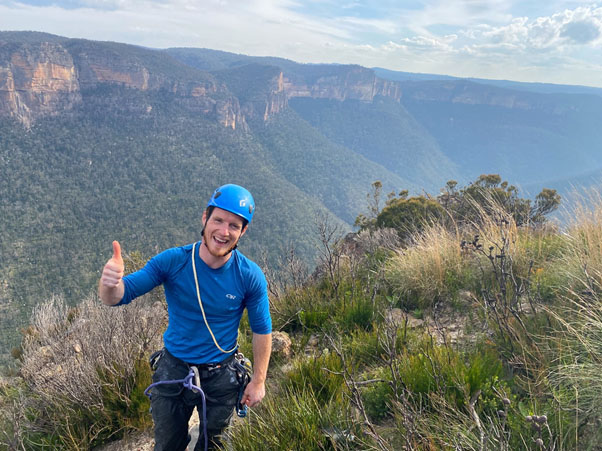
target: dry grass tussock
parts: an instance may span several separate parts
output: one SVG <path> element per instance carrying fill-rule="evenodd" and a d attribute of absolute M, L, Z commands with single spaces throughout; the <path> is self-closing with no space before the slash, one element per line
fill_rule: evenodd
<path fill-rule="evenodd" d="M 541 258 L 541 247 L 549 232 L 543 229 L 537 232 L 526 227 L 518 227 L 514 218 L 500 205 L 490 198 L 485 207 L 475 202 L 472 209 L 477 215 L 470 221 L 465 221 L 460 225 L 454 222 L 447 225 L 439 223 L 427 224 L 420 233 L 414 235 L 409 246 L 396 250 L 396 255 L 387 261 L 386 270 L 387 280 L 395 290 L 403 296 L 408 295 L 432 302 L 439 300 L 448 300 L 454 297 L 459 289 L 465 290 L 475 288 L 474 281 L 495 277 L 497 273 L 506 274 L 513 279 L 528 279 L 533 269 L 534 259 Z"/>
<path fill-rule="evenodd" d="M 387 280 L 398 290 L 403 293 L 409 292 L 418 293 L 425 299 L 438 299 L 448 294 L 449 290 L 448 280 L 452 277 L 460 277 L 467 263 L 462 255 L 460 245 L 461 239 L 457 231 L 452 231 L 439 224 L 435 224 L 428 227 L 418 235 L 414 236 L 412 245 L 406 248 L 397 250 L 395 255 L 387 261 L 386 270 Z"/>
<path fill-rule="evenodd" d="M 592 290 L 592 284 L 602 288 L 602 195 L 599 191 L 591 190 L 579 196 L 575 194 L 577 198 L 571 211 L 565 214 L 569 219 L 569 225 L 566 232 L 567 246 L 564 263 L 568 275 L 576 282 L 575 289 Z"/>

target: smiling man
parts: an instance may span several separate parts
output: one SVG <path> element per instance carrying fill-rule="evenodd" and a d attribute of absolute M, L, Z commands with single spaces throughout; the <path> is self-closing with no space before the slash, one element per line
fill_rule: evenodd
<path fill-rule="evenodd" d="M 204 443 L 203 426 L 205 422 L 210 450 L 220 445 L 220 435 L 229 422 L 235 406 L 239 403 L 252 407 L 261 401 L 265 394 L 265 382 L 271 350 L 271 322 L 266 280 L 260 268 L 235 248 L 246 231 L 254 213 L 255 203 L 249 191 L 237 185 L 227 184 L 215 190 L 202 217 L 202 241 L 181 247 L 169 249 L 153 257 L 141 270 L 124 277 L 124 266 L 119 243 L 113 241 L 113 256 L 104 267 L 99 284 L 99 296 L 106 305 L 122 305 L 162 284 L 168 305 L 169 323 L 164 335 L 164 349 L 153 356 L 153 383 L 184 379 L 192 369 L 199 374 L 198 381 L 206 397 L 206 423 L 203 418 L 202 405 L 202 394 L 184 388 L 182 384 L 159 384 L 152 389 L 151 406 L 155 429 L 155 450 L 185 450 L 189 441 L 188 422 L 196 406 L 201 421 L 200 436 L 194 450 L 201 450 Z M 254 372 L 249 382 L 240 363 L 242 357 L 237 351 L 238 328 L 245 307 L 253 334 Z"/>

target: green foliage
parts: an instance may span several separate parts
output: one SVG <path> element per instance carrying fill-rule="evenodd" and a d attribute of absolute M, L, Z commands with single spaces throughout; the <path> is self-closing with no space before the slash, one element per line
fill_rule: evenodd
<path fill-rule="evenodd" d="M 497 356 L 490 351 L 475 351 L 464 355 L 446 347 L 427 345 L 419 348 L 414 352 L 403 356 L 399 362 L 401 378 L 410 391 L 423 400 L 428 399 L 424 395 L 434 392 L 444 393 L 449 403 L 459 408 L 466 407 L 466 403 L 474 393 L 480 390 L 484 399 L 495 397 L 492 388 L 502 375 L 502 366 Z"/>
<path fill-rule="evenodd" d="M 375 422 L 379 422 L 390 416 L 392 412 L 392 410 L 389 404 L 394 397 L 393 390 L 389 381 L 383 381 L 369 385 L 362 390 L 362 397 L 366 410 L 366 412 L 371 420 Z"/>
<path fill-rule="evenodd" d="M 457 191 L 455 181 L 449 181 L 446 188 L 439 197 L 439 201 L 457 223 L 471 223 L 478 222 L 484 210 L 486 215 L 494 215 L 499 208 L 512 217 L 517 226 L 528 225 L 542 225 L 546 220 L 546 216 L 557 209 L 561 199 L 555 190 L 545 188 L 536 196 L 533 206 L 531 200 L 519 197 L 519 189 L 505 181 L 497 174 L 483 174 L 467 186 Z"/>
<path fill-rule="evenodd" d="M 287 388 L 283 393 L 267 397 L 255 414 L 248 421 L 235 423 L 229 434 L 232 448 L 237 451 L 254 451 L 259 449 L 269 451 L 279 451 L 283 449 L 316 451 L 321 450 L 368 449 L 374 445 L 357 424 L 353 423 L 346 409 L 342 409 L 340 404 L 332 402 L 320 402 L 310 390 Z"/>
<path fill-rule="evenodd" d="M 402 104 L 392 99 L 377 96 L 373 102 L 350 99 L 343 101 L 332 99 L 292 98 L 289 102 L 294 110 L 325 136 L 334 142 L 352 150 L 396 174 L 404 179 L 402 184 L 391 185 L 381 178 L 386 192 L 403 186 L 415 192 L 436 189 L 441 180 L 457 176 L 455 165 L 442 152 L 437 144 L 423 127 L 409 114 Z"/>
<path fill-rule="evenodd" d="M 342 363 L 340 357 L 331 351 L 314 358 L 300 358 L 294 362 L 293 370 L 286 375 L 283 385 L 292 389 L 301 391 L 306 390 L 312 393 L 312 395 L 320 403 L 328 403 L 332 401 L 339 401 L 342 399 L 343 387 L 343 380 L 340 374 L 342 370 Z"/>
<path fill-rule="evenodd" d="M 391 228 L 396 229 L 401 237 L 406 239 L 420 232 L 426 225 L 442 221 L 446 214 L 444 210 L 436 200 L 427 198 L 423 196 L 416 196 L 408 199 L 404 198 L 399 198 L 391 199 L 383 210 L 376 218 L 375 223 L 375 227 L 382 228 Z"/>
<path fill-rule="evenodd" d="M 346 306 L 338 315 L 336 319 L 341 328 L 348 331 L 358 328 L 364 330 L 372 330 L 375 313 L 374 310 L 374 306 L 370 299 L 360 298 Z"/>
<path fill-rule="evenodd" d="M 128 432 L 146 429 L 152 425 L 152 421 L 149 410 L 150 402 L 144 391 L 151 383 L 152 374 L 147 357 L 136 360 L 133 375 L 125 379 L 120 376 L 127 372 L 123 370 L 109 371 L 99 367 L 99 377 L 102 388 L 102 409 L 98 413 L 103 420 L 97 419 L 95 423 L 106 424 L 106 435 L 99 434 L 95 442 L 102 443 L 110 437 L 121 438 Z M 130 393 L 125 398 L 122 393 Z"/>
<path fill-rule="evenodd" d="M 346 148 L 330 141 L 297 115 L 294 110 L 284 110 L 266 122 L 257 120 L 251 121 L 252 130 L 262 148 L 262 154 L 276 173 L 280 174 L 283 180 L 281 184 L 285 187 L 289 182 L 296 186 L 304 195 L 318 200 L 339 218 L 349 223 L 353 222 L 362 206 L 364 187 L 376 179 L 381 179 L 386 186 L 396 186 L 403 183 L 402 179 L 381 167 L 356 153 L 352 153 Z M 308 218 L 316 218 L 323 207 L 316 206 L 315 210 L 308 212 Z M 295 206 L 301 206 L 302 198 L 290 202 Z M 271 196 L 279 195 L 272 190 Z"/>
<path fill-rule="evenodd" d="M 555 190 L 544 188 L 535 198 L 533 205 L 530 199 L 521 198 L 516 187 L 501 179 L 496 173 L 481 176 L 464 188 L 458 189 L 456 180 L 449 180 L 437 198 L 421 195 L 408 198 L 407 191 L 401 191 L 397 197 L 392 193 L 383 209 L 379 208 L 382 186 L 380 180 L 372 184 L 372 193 L 368 195 L 369 216 L 359 215 L 354 223 L 362 229 L 377 228 L 395 228 L 403 239 L 418 235 L 428 224 L 438 223 L 451 227 L 468 224 L 473 226 L 480 224 L 483 216 L 493 216 L 501 211 L 511 216 L 517 226 L 528 225 L 543 225 L 546 221 L 546 216 L 557 209 L 561 199 Z"/>
<path fill-rule="evenodd" d="M 377 330 L 373 330 L 367 331 L 359 327 L 345 335 L 345 345 L 346 353 L 352 357 L 353 364 L 359 366 L 366 366 L 380 362 L 384 353 L 384 350 L 378 336 Z"/>

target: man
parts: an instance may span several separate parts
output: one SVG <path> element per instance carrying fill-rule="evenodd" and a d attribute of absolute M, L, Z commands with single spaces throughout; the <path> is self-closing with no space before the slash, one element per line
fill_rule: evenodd
<path fill-rule="evenodd" d="M 113 256 L 104 267 L 99 284 L 99 298 L 107 305 L 125 304 L 163 283 L 168 308 L 169 322 L 164 335 L 164 348 L 156 364 L 153 382 L 185 379 L 191 368 L 198 370 L 201 387 L 207 400 L 206 425 L 209 449 L 220 444 L 219 436 L 228 424 L 237 403 L 242 382 L 234 364 L 239 323 L 245 307 L 253 334 L 254 373 L 242 396 L 242 404 L 251 407 L 260 402 L 265 394 L 265 382 L 271 350 L 271 326 L 266 279 L 258 266 L 235 249 L 240 239 L 246 232 L 255 210 L 255 203 L 249 191 L 237 185 L 227 184 L 215 190 L 202 216 L 203 227 L 200 242 L 181 247 L 169 249 L 154 257 L 140 270 L 123 278 L 124 268 L 119 242 L 113 241 Z M 202 394 L 184 388 L 182 384 L 161 384 L 152 388 L 151 407 L 155 430 L 155 450 L 185 450 L 189 441 L 188 422 L 196 406 L 201 420 L 201 432 L 195 450 L 201 450 L 205 440 L 203 435 Z"/>

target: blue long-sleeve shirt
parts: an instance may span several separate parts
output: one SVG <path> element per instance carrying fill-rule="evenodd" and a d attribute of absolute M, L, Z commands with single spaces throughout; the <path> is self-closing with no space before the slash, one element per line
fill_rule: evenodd
<path fill-rule="evenodd" d="M 125 304 L 163 283 L 168 309 L 169 323 L 164 335 L 164 345 L 171 354 L 189 363 L 212 363 L 224 360 L 227 356 L 216 347 L 204 322 L 195 287 L 192 264 L 192 254 L 193 244 L 169 249 L 153 257 L 141 270 L 124 277 L 125 293 L 119 304 Z M 259 266 L 247 258 L 237 250 L 233 251 L 230 259 L 221 268 L 213 269 L 205 264 L 198 254 L 200 242 L 196 244 L 194 255 L 200 293 L 204 311 L 211 330 L 221 348 L 228 351 L 236 345 L 239 323 L 245 308 L 247 309 L 251 330 L 258 334 L 267 334 L 271 332 L 271 323 L 266 279 Z"/>

